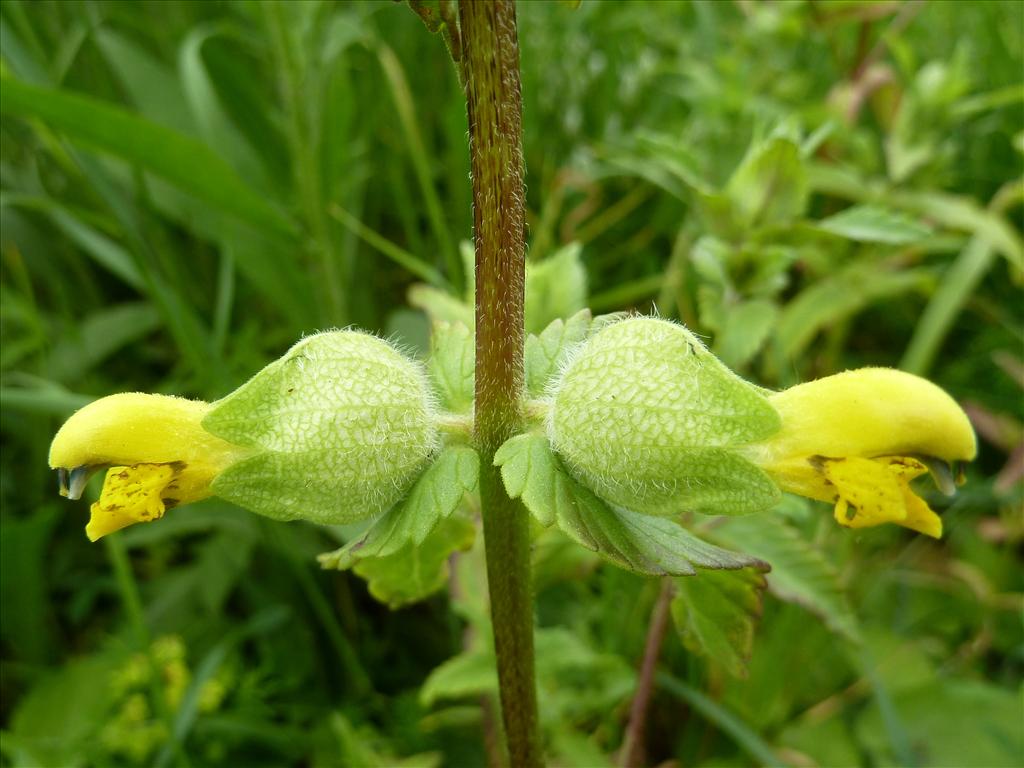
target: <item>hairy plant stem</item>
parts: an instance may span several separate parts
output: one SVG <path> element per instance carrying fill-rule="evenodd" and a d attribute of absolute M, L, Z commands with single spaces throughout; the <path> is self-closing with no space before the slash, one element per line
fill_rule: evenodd
<path fill-rule="evenodd" d="M 645 748 L 644 739 L 648 706 L 653 693 L 655 673 L 668 623 L 669 608 L 673 590 L 672 580 L 666 577 L 662 579 L 660 591 L 651 616 L 635 694 L 631 706 L 629 719 L 620 755 L 620 765 L 624 768 L 639 768 L 644 762 Z"/>
<path fill-rule="evenodd" d="M 488 2 L 463 1 L 459 7 L 463 57 L 461 62 L 467 102 L 473 191 L 476 287 L 476 365 L 474 441 L 481 460 L 480 490 L 489 588 L 502 713 L 511 765 L 518 768 L 542 765 L 535 683 L 528 516 L 520 503 L 508 498 L 492 458 L 501 444 L 518 432 L 522 422 L 525 251 L 524 232 L 525 223 L 519 61 L 515 6 L 512 0 Z"/>

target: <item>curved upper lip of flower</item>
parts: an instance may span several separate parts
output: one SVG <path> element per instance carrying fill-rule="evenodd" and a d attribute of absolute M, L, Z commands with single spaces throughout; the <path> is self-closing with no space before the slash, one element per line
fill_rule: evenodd
<path fill-rule="evenodd" d="M 894 369 L 867 368 L 845 372 L 796 386 L 770 396 L 769 400 L 781 416 L 783 427 L 777 434 L 764 443 L 762 461 L 769 464 L 809 456 L 872 458 L 886 456 L 906 456 L 922 459 L 927 465 L 937 459 L 948 464 L 972 460 L 976 454 L 976 441 L 973 429 L 965 413 L 945 391 L 925 379 Z"/>
<path fill-rule="evenodd" d="M 156 482 L 146 483 L 153 478 L 133 470 L 109 490 L 106 482 L 98 506 L 105 516 L 100 527 L 92 520 L 86 530 L 93 539 L 131 523 L 157 518 L 166 508 L 209 496 L 212 479 L 226 466 L 249 451 L 205 432 L 200 423 L 211 407 L 208 403 L 163 395 L 136 393 L 122 393 L 101 398 L 77 411 L 60 428 L 50 447 L 49 465 L 57 470 L 60 494 L 70 499 L 80 499 L 91 476 L 102 470 L 156 466 L 171 467 L 173 477 L 158 488 Z M 139 505 L 148 499 L 147 506 L 130 514 L 118 493 L 127 494 Z M 94 519 L 97 513 L 95 503 L 91 510 Z M 122 519 L 112 520 L 111 515 L 121 515 Z"/>
<path fill-rule="evenodd" d="M 924 379 L 897 370 L 872 368 L 843 372 L 768 396 L 781 419 L 782 428 L 765 442 L 749 446 L 749 457 L 770 473 L 784 490 L 824 501 L 835 501 L 837 522 L 854 528 L 893 522 L 936 537 L 941 536 L 942 524 L 935 512 L 910 489 L 909 482 L 927 470 L 941 491 L 949 495 L 955 492 L 957 463 L 972 459 L 976 453 L 975 435 L 966 414 L 946 392 Z"/>

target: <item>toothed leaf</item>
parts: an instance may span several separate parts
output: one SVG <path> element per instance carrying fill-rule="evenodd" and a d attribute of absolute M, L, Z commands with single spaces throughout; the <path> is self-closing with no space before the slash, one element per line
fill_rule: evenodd
<path fill-rule="evenodd" d="M 545 526 L 555 524 L 572 539 L 625 569 L 648 575 L 693 575 L 696 568 L 727 569 L 765 566 L 759 560 L 724 550 L 702 541 L 671 520 L 637 513 L 609 505 L 573 478 L 554 454 L 543 435 L 520 435 L 507 442 L 495 455 L 495 464 L 501 467 L 506 490 L 512 498 L 521 498 L 529 511 Z"/>
<path fill-rule="evenodd" d="M 676 593 L 671 604 L 673 618 L 681 640 L 689 651 L 705 656 L 736 677 L 746 677 L 748 663 L 753 647 L 755 631 L 762 609 L 762 595 L 766 586 L 765 575 L 757 570 L 747 568 L 738 570 L 702 572 L 695 577 L 675 580 Z"/>
<path fill-rule="evenodd" d="M 420 546 L 440 523 L 449 518 L 457 511 L 465 494 L 473 492 L 478 484 L 479 460 L 475 451 L 465 446 L 453 446 L 444 450 L 435 461 L 419 478 L 405 497 L 380 518 L 365 532 L 337 551 L 321 555 L 318 559 L 324 568 L 345 570 L 359 560 L 370 557 L 387 557 L 410 546 Z"/>
<path fill-rule="evenodd" d="M 529 334 L 525 344 L 524 361 L 528 393 L 532 397 L 538 397 L 544 394 L 550 380 L 564 363 L 570 351 L 580 342 L 584 340 L 589 330 L 592 318 L 589 310 L 585 309 L 577 313 L 567 320 L 557 319 L 553 321 L 538 335 Z"/>
<path fill-rule="evenodd" d="M 473 332 L 461 323 L 452 323 L 438 321 L 433 324 L 428 371 L 439 395 L 442 407 L 453 413 L 468 413 L 472 408 L 474 396 L 475 374 L 475 340 Z"/>

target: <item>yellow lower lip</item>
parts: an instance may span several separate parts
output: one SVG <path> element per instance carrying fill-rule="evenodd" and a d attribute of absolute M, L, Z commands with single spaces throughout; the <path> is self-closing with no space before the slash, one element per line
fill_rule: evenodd
<path fill-rule="evenodd" d="M 129 467 L 111 467 L 107 473 L 100 499 L 90 507 L 91 517 L 85 531 L 90 540 L 94 541 L 108 534 L 139 522 L 150 522 L 163 516 L 167 505 L 163 497 L 168 488 L 176 479 L 178 472 L 176 464 L 140 464 Z"/>

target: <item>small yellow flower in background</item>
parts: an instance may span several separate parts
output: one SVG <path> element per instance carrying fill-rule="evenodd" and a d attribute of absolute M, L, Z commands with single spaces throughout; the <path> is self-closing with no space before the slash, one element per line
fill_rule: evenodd
<path fill-rule="evenodd" d="M 844 526 L 858 528 L 894 523 L 936 538 L 942 535 L 942 520 L 910 487 L 911 480 L 930 471 L 940 489 L 949 495 L 954 489 L 952 465 L 974 459 L 976 452 L 975 434 L 965 413 L 945 391 L 926 380 L 894 369 L 869 368 L 846 372 L 803 384 L 767 397 L 781 418 L 782 428 L 768 440 L 748 447 L 748 457 L 768 473 L 783 490 L 823 501 L 835 502 L 835 519 Z"/>
<path fill-rule="evenodd" d="M 106 468 L 107 473 L 100 499 L 91 506 L 91 518 L 85 532 L 92 541 L 137 522 L 145 522 L 160 518 L 168 508 L 200 500 L 211 495 L 211 482 L 223 469 L 249 452 L 216 437 L 202 428 L 201 421 L 211 408 L 209 403 L 156 394 L 124 393 L 102 398 L 77 411 L 59 430 L 51 445 L 49 465 L 59 471 L 62 496 L 79 499 L 89 476 Z"/>

